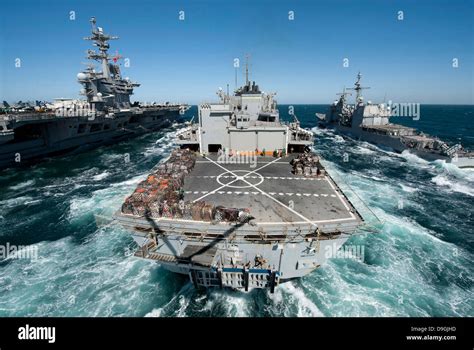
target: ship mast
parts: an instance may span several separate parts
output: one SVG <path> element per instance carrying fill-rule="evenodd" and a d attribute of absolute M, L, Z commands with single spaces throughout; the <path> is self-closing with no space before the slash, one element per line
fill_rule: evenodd
<path fill-rule="evenodd" d="M 118 36 L 105 35 L 102 28 L 96 26 L 96 20 L 94 16 L 90 20 L 92 28 L 92 35 L 89 37 L 85 37 L 84 40 L 89 40 L 94 41 L 93 45 L 99 48 L 99 52 L 89 49 L 87 52 L 88 56 L 86 58 L 96 60 L 102 63 L 102 67 L 103 75 L 105 78 L 109 79 L 111 75 L 108 62 L 111 57 L 108 54 L 108 50 L 110 46 L 108 42 L 110 40 L 114 40 L 118 39 Z"/>
<path fill-rule="evenodd" d="M 360 102 L 362 97 L 361 94 L 361 90 L 366 89 L 370 89 L 370 87 L 362 87 L 360 81 L 362 74 L 359 72 L 357 76 L 357 81 L 354 83 L 355 87 L 356 88 L 348 88 L 348 90 L 355 90 L 356 92 L 356 106 Z"/>
<path fill-rule="evenodd" d="M 246 61 L 245 72 L 246 81 L 245 85 L 248 85 L 249 81 L 249 56 L 247 53 L 246 57 Z"/>
<path fill-rule="evenodd" d="M 353 95 L 351 94 L 352 93 L 346 92 L 346 87 L 344 87 L 342 93 L 338 93 L 335 95 L 340 96 L 340 101 L 344 103 L 345 101 L 345 97 L 348 95 Z"/>

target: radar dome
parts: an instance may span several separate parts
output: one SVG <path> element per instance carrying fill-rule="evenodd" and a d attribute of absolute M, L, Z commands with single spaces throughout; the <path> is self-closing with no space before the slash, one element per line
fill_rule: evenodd
<path fill-rule="evenodd" d="M 98 92 L 97 95 L 97 97 L 102 97 L 102 93 Z"/>
<path fill-rule="evenodd" d="M 77 79 L 79 80 L 83 80 L 87 79 L 87 75 L 85 73 L 81 72 L 77 74 Z"/>

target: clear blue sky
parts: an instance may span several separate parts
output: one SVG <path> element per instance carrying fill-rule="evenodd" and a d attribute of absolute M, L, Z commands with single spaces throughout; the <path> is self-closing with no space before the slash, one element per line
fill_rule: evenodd
<path fill-rule="evenodd" d="M 143 84 L 135 92 L 134 100 L 179 101 L 194 103 L 215 100 L 215 91 L 229 83 L 234 88 L 233 59 L 249 53 L 252 58 L 252 74 L 264 91 L 276 91 L 279 103 L 330 103 L 344 85 L 351 86 L 359 69 L 363 74 L 363 83 L 372 87 L 365 94 L 367 100 L 380 101 L 386 96 L 396 102 L 474 104 L 473 87 L 474 44 L 473 31 L 474 16 L 473 1 L 446 0 L 420 1 L 351 1 L 347 0 L 325 1 L 213 1 L 209 0 L 171 1 L 116 0 L 112 1 L 68 0 L 64 1 L 2 0 L 0 22 L 0 100 L 50 99 L 57 97 L 78 97 L 79 86 L 75 75 L 85 67 L 81 63 L 91 43 L 81 39 L 90 33 L 89 17 L 96 16 L 99 25 L 108 33 L 120 36 L 120 40 L 111 42 L 111 52 L 130 58 L 131 68 L 123 68 L 123 75 Z M 459 58 L 459 69 L 452 68 L 452 58 Z M 178 21 L 179 10 L 185 10 L 185 21 Z M 22 58 L 22 68 L 15 68 L 15 58 Z M 76 11 L 76 21 L 69 21 L 70 10 Z M 404 11 L 404 21 L 397 21 L 398 10 Z M 295 11 L 295 21 L 289 21 L 287 13 Z M 343 68 L 342 61 L 347 56 L 350 68 Z"/>

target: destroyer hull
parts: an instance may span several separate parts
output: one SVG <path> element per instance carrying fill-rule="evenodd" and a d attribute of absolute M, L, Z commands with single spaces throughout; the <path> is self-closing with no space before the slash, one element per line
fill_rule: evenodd
<path fill-rule="evenodd" d="M 377 146 L 385 147 L 389 148 L 398 153 L 401 153 L 406 150 L 413 154 L 417 155 L 419 157 L 428 161 L 443 160 L 447 163 L 452 163 L 460 168 L 474 168 L 474 156 L 469 156 L 451 157 L 434 152 L 415 149 L 407 147 L 401 140 L 400 137 L 378 134 L 371 132 L 362 130 L 364 129 L 347 127 L 340 125 L 334 125 L 325 125 L 325 127 L 330 127 L 339 133 L 355 139 L 368 142 Z"/>

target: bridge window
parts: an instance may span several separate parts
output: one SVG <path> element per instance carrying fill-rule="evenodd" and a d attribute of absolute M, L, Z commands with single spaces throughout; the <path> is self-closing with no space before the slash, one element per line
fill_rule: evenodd
<path fill-rule="evenodd" d="M 217 151 L 220 149 L 222 149 L 222 145 L 220 144 L 209 144 L 208 147 L 208 152 L 213 153 L 219 152 Z"/>
<path fill-rule="evenodd" d="M 90 130 L 90 132 L 96 132 L 102 130 L 102 124 L 92 124 Z"/>
<path fill-rule="evenodd" d="M 79 133 L 77 134 L 80 134 L 85 132 L 87 127 L 87 124 L 80 124 L 77 132 Z"/>

